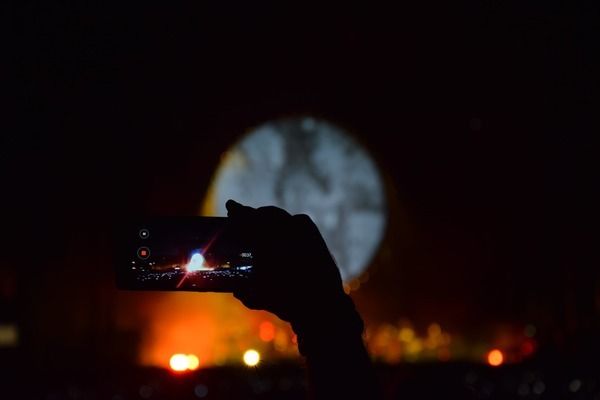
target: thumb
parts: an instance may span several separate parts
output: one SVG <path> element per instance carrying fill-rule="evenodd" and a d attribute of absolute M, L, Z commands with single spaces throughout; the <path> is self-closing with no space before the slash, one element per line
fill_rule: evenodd
<path fill-rule="evenodd" d="M 248 216 L 251 212 L 256 210 L 251 207 L 246 206 L 231 199 L 229 199 L 225 205 L 228 212 L 228 217 L 241 217 Z"/>

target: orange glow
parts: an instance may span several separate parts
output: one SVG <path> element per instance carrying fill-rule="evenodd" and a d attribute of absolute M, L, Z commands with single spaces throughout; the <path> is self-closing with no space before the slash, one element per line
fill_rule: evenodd
<path fill-rule="evenodd" d="M 444 362 L 449 361 L 451 358 L 451 353 L 448 348 L 440 348 L 437 353 L 438 359 L 439 361 Z"/>
<path fill-rule="evenodd" d="M 137 324 L 144 326 L 139 356 L 139 365 L 166 368 L 172 371 L 170 358 L 175 354 L 194 355 L 199 358 L 199 368 L 239 363 L 245 350 L 251 347 L 262 353 L 267 351 L 266 345 L 276 352 L 271 357 L 280 358 L 294 358 L 299 356 L 296 346 L 291 343 L 291 328 L 281 322 L 273 320 L 273 316 L 265 312 L 259 312 L 246 309 L 241 303 L 230 295 L 221 294 L 183 293 L 163 293 L 150 296 L 131 297 L 130 302 L 139 307 Z M 127 326 L 131 324 L 131 313 L 126 313 L 126 308 L 122 308 L 120 326 Z M 193 361 L 187 369 L 192 371 Z M 126 292 L 122 297 L 130 297 Z M 146 300 L 140 304 L 140 299 Z"/>
<path fill-rule="evenodd" d="M 238 359 L 241 355 L 241 348 L 250 346 L 258 316 L 246 308 L 238 301 L 230 296 L 214 294 L 208 295 L 196 293 L 165 293 L 146 300 L 144 304 L 144 313 L 139 316 L 148 323 L 143 331 L 139 360 L 141 365 L 169 368 L 171 355 L 180 353 L 201 356 L 202 366 L 220 365 Z"/>
<path fill-rule="evenodd" d="M 434 322 L 435 323 L 430 324 L 428 328 L 428 335 L 433 338 L 437 338 L 437 337 L 441 336 L 442 332 L 440 325 Z"/>
<path fill-rule="evenodd" d="M 119 292 L 119 304 L 116 315 L 118 328 L 124 331 L 139 331 L 141 336 L 137 362 L 142 366 L 156 367 L 182 371 L 215 366 L 241 363 L 244 351 L 252 348 L 273 358 L 295 358 L 299 356 L 297 346 L 291 343 L 291 328 L 268 313 L 249 310 L 230 294 L 177 292 L 156 292 L 152 293 L 134 292 Z M 205 264 L 198 255 L 193 264 L 192 269 L 200 268 Z M 188 358 L 185 367 L 183 359 L 175 358 L 174 369 L 171 358 L 178 353 Z M 215 215 L 215 210 L 205 208 L 204 215 Z M 199 358 L 197 367 L 194 358 L 189 355 Z M 192 260 L 188 258 L 183 264 Z"/>
<path fill-rule="evenodd" d="M 535 349 L 535 342 L 531 340 L 528 340 L 524 342 L 521 347 L 521 351 L 524 356 L 529 356 L 534 353 Z"/>
<path fill-rule="evenodd" d="M 268 321 L 264 321 L 260 324 L 259 329 L 259 336 L 262 341 L 266 342 L 270 342 L 274 340 L 275 336 L 275 329 L 274 324 Z"/>
<path fill-rule="evenodd" d="M 503 353 L 499 350 L 497 349 L 492 349 L 487 355 L 487 360 L 489 365 L 494 366 L 500 366 L 504 361 L 504 357 Z"/>
<path fill-rule="evenodd" d="M 274 341 L 274 346 L 277 351 L 282 352 L 286 352 L 288 349 L 290 345 L 290 338 L 289 334 L 281 330 L 276 333 Z"/>
<path fill-rule="evenodd" d="M 187 370 L 189 365 L 189 361 L 187 356 L 183 354 L 174 354 L 170 359 L 170 363 L 169 363 L 172 370 L 179 372 Z"/>

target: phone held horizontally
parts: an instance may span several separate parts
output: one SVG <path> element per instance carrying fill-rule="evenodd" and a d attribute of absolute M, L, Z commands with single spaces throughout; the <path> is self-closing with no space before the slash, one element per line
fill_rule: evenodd
<path fill-rule="evenodd" d="M 227 218 L 221 217 L 155 217 L 138 219 L 120 226 L 117 233 L 116 264 L 117 288 L 131 290 L 195 291 L 206 292 L 231 292 L 247 284 L 253 272 L 252 252 L 235 231 L 228 226 Z"/>

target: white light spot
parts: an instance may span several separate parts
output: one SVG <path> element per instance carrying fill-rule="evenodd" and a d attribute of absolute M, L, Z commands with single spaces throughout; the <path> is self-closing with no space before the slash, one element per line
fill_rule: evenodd
<path fill-rule="evenodd" d="M 382 179 L 375 163 L 365 149 L 341 128 L 322 120 L 309 117 L 271 121 L 258 127 L 227 151 L 215 175 L 206 207 L 219 215 L 226 215 L 225 202 L 230 198 L 252 207 L 271 205 L 283 208 L 293 214 L 308 214 L 317 225 L 337 263 L 344 281 L 348 283 L 363 273 L 374 255 L 383 237 L 387 214 L 385 196 Z"/>
<path fill-rule="evenodd" d="M 253 349 L 249 349 L 244 353 L 243 358 L 244 363 L 248 366 L 256 366 L 260 361 L 260 355 L 257 351 Z"/>
<path fill-rule="evenodd" d="M 204 270 L 208 270 L 208 269 L 205 264 L 205 260 L 202 254 L 198 253 L 194 253 L 191 258 L 189 262 L 185 267 L 188 272 L 191 272 Z"/>

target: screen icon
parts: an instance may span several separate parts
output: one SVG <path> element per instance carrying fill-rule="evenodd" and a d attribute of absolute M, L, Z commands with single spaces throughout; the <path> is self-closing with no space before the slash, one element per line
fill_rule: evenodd
<path fill-rule="evenodd" d="M 145 260 L 145 259 L 149 258 L 150 254 L 150 250 L 146 247 L 140 247 L 137 252 L 138 257 Z"/>

